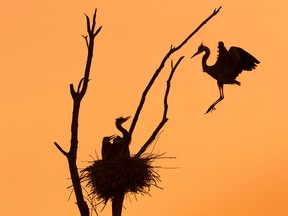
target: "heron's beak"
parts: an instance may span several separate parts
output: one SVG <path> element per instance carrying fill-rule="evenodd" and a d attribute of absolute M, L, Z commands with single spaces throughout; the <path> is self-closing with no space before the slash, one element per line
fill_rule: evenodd
<path fill-rule="evenodd" d="M 118 135 L 114 134 L 110 136 L 109 135 L 109 140 L 112 140 Z"/>
<path fill-rule="evenodd" d="M 192 58 L 199 54 L 200 52 L 197 51 L 191 58 Z"/>
<path fill-rule="evenodd" d="M 130 116 L 128 116 L 124 118 L 123 121 L 125 122 L 132 117 Z"/>

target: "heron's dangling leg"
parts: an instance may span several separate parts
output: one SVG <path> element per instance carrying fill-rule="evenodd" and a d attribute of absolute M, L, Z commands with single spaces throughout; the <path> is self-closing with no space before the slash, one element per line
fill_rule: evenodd
<path fill-rule="evenodd" d="M 217 82 L 220 94 L 220 96 L 208 109 L 205 114 L 206 114 L 216 109 L 215 107 L 217 103 L 218 104 L 222 99 L 223 101 L 224 97 L 223 84 L 218 82 Z"/>

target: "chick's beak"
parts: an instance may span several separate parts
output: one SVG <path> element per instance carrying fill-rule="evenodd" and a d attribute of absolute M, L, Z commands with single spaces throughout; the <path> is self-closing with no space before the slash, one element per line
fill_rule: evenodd
<path fill-rule="evenodd" d="M 114 134 L 108 138 L 110 139 L 108 140 L 112 140 L 118 135 Z"/>

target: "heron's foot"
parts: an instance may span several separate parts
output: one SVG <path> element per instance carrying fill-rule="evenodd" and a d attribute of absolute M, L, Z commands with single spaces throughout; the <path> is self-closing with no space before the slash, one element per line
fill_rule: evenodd
<path fill-rule="evenodd" d="M 205 114 L 206 114 L 215 110 L 216 110 L 215 106 L 213 105 L 211 105 L 208 109 Z"/>

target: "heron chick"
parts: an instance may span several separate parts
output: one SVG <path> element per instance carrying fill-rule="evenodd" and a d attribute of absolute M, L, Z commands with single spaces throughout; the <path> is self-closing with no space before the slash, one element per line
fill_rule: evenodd
<path fill-rule="evenodd" d="M 116 136 L 115 134 L 111 136 L 104 137 L 102 141 L 102 160 L 104 160 L 111 159 L 112 155 L 112 145 L 111 140 L 113 140 Z"/>

